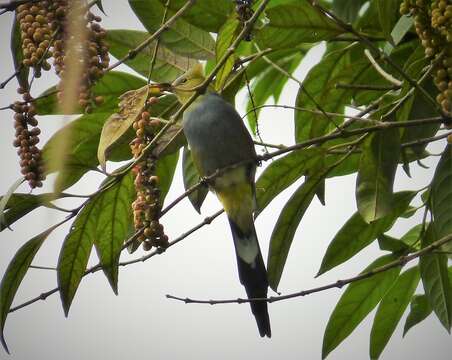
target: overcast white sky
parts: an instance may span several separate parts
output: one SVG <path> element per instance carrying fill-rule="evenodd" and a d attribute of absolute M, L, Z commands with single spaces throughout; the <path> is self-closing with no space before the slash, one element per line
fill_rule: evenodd
<path fill-rule="evenodd" d="M 260 339 L 248 305 L 187 305 L 166 299 L 165 294 L 207 299 L 244 297 L 245 293 L 238 280 L 229 226 L 224 215 L 194 234 L 162 256 L 120 270 L 119 296 L 114 296 L 101 271 L 83 280 L 73 303 L 68 320 L 64 317 L 58 294 L 12 314 L 7 321 L 5 333 L 12 354 L 9 358 L 0 348 L 0 359 L 65 359 L 69 360 L 90 359 L 208 359 L 320 359 L 324 328 L 341 292 L 336 289 L 301 298 L 269 305 L 273 338 Z M 327 181 L 325 208 L 315 199 L 303 219 L 297 232 L 279 289 L 286 293 L 321 285 L 356 274 L 379 254 L 374 244 L 352 260 L 317 279 L 314 278 L 329 242 L 341 226 L 356 209 L 354 194 L 355 176 L 350 176 Z M 452 352 L 451 338 L 432 315 L 425 322 L 411 330 L 402 342 L 400 326 L 382 355 L 381 359 L 449 359 Z M 62 215 L 39 209 L 14 225 L 13 230 L 0 233 L 0 274 L 4 273 L 8 263 L 20 245 L 44 229 L 62 219 Z M 1 162 L 0 193 L 4 193 L 19 176 L 19 166 L 12 143 L 13 133 L 12 111 L 1 111 L 0 116 L 0 134 Z M 185 200 L 161 220 L 172 239 L 189 229 L 220 208 L 215 196 L 209 195 L 199 216 Z M 292 144 L 293 118 L 291 110 L 265 109 L 261 118 L 261 132 L 265 142 Z M 369 336 L 373 312 L 354 333 L 330 355 L 329 359 L 368 359 Z M 103 0 L 108 17 L 102 22 L 106 28 L 142 29 L 141 25 L 129 8 L 127 1 Z M 31 269 L 19 290 L 15 303 L 19 303 L 56 286 L 55 272 Z M 257 220 L 256 227 L 265 259 L 270 235 L 282 206 L 296 187 L 292 187 L 274 201 Z M 0 41 L 3 51 L 0 61 L 0 83 L 14 71 L 9 51 L 9 36 L 12 19 L 11 13 L 0 16 Z M 56 230 L 47 240 L 34 261 L 36 265 L 55 266 L 62 242 L 68 227 Z M 416 167 L 410 180 L 402 171 L 397 174 L 396 189 L 417 189 L 428 183 L 433 171 Z M 41 118 L 42 144 L 65 120 L 60 117 Z M 99 178 L 87 175 L 71 192 L 88 193 L 98 185 Z M 16 84 L 12 81 L 0 94 L 0 107 L 17 100 Z M 401 235 L 419 221 L 419 215 L 401 222 L 390 232 L 394 235 Z M 167 201 L 173 199 L 183 191 L 180 165 Z M 293 104 L 297 90 L 296 84 L 289 83 L 281 97 L 283 103 Z M 37 95 L 55 82 L 55 77 L 42 78 L 34 84 L 33 95 Z M 315 57 L 314 53 L 310 61 L 305 61 L 295 75 L 301 80 Z M 238 101 L 238 112 L 244 113 L 243 101 Z M 98 263 L 94 254 L 90 263 Z M 29 191 L 24 186 L 20 191 Z"/>

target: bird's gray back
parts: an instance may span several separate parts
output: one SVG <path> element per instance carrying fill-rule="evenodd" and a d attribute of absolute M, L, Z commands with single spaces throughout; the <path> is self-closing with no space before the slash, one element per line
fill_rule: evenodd
<path fill-rule="evenodd" d="M 202 172 L 206 175 L 213 173 L 217 169 L 232 165 L 245 160 L 254 158 L 256 155 L 252 139 L 245 127 L 241 118 L 234 108 L 217 94 L 207 94 L 187 109 L 184 115 L 183 122 L 184 132 L 191 148 L 192 152 L 196 154 L 198 166 L 202 166 Z"/>

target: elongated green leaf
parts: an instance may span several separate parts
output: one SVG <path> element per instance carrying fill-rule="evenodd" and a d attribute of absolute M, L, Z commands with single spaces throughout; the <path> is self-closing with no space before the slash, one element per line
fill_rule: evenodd
<path fill-rule="evenodd" d="M 123 243 L 127 238 L 133 225 L 131 205 L 135 197 L 135 192 L 133 176 L 131 172 L 123 176 L 120 181 L 102 195 L 99 201 L 99 205 L 100 211 L 97 218 L 94 240 L 94 244 L 103 270 L 115 294 L 118 294 L 118 264 Z"/>
<path fill-rule="evenodd" d="M 319 111 L 319 107 L 325 111 L 330 112 L 343 113 L 345 106 L 349 104 L 354 92 L 347 89 L 337 88 L 337 83 L 341 82 L 350 84 L 359 83 L 362 77 L 367 77 L 367 71 L 371 67 L 366 59 L 361 55 L 355 62 L 351 60 L 351 49 L 338 44 L 332 44 L 327 46 L 327 51 L 321 61 L 311 69 L 303 82 L 304 89 L 300 88 L 297 95 L 296 106 L 310 110 L 314 110 Z M 300 142 L 323 135 L 328 131 L 334 129 L 336 124 L 341 124 L 343 121 L 343 117 L 335 116 L 326 116 L 322 113 L 314 113 L 307 111 L 295 111 L 295 138 L 296 142 Z"/>
<path fill-rule="evenodd" d="M 319 158 L 317 165 L 318 167 L 312 169 L 313 175 L 306 178 L 305 182 L 300 186 L 287 202 L 279 215 L 277 222 L 272 232 L 270 243 L 267 263 L 268 269 L 268 279 L 270 287 L 275 291 L 277 290 L 288 254 L 296 231 L 303 216 L 310 204 L 314 196 L 319 185 L 326 175 L 329 169 L 320 170 L 323 163 Z"/>
<path fill-rule="evenodd" d="M 73 299 L 83 276 L 85 272 L 95 237 L 98 218 L 102 211 L 99 205 L 100 204 L 102 195 L 100 194 L 90 200 L 81 211 L 73 223 L 70 230 L 63 243 L 60 253 L 57 268 L 57 274 L 59 290 L 63 308 L 65 315 L 67 316 Z"/>
<path fill-rule="evenodd" d="M 421 243 L 421 238 L 420 238 L 423 226 L 422 224 L 418 224 L 412 228 L 406 233 L 404 234 L 400 240 L 401 241 L 407 245 L 417 250 L 420 249 Z"/>
<path fill-rule="evenodd" d="M 289 48 L 298 45 L 303 42 L 316 42 L 333 38 L 344 32 L 334 21 L 327 17 L 315 8 L 306 0 L 298 0 L 292 2 L 272 7 L 266 10 L 266 15 L 269 20 L 268 24 L 256 34 L 256 40 L 262 48 L 268 47 L 273 48 Z"/>
<path fill-rule="evenodd" d="M 222 58 L 227 51 L 230 46 L 234 41 L 236 37 L 240 31 L 240 22 L 235 16 L 231 16 L 221 28 L 217 38 L 216 45 L 215 53 L 216 61 L 217 62 Z M 216 76 L 215 83 L 215 88 L 218 92 L 223 88 L 234 66 L 235 60 L 235 54 L 229 56 L 227 60 L 218 72 Z"/>
<path fill-rule="evenodd" d="M 395 253 L 399 253 L 407 251 L 411 250 L 410 249 L 410 247 L 400 240 L 384 234 L 378 236 L 378 241 L 380 249 L 384 251 L 389 251 Z"/>
<path fill-rule="evenodd" d="M 377 274 L 369 278 L 356 282 L 350 284 L 341 297 L 329 319 L 325 332 L 323 340 L 322 355 L 323 359 L 341 343 L 345 339 L 350 335 L 353 331 L 375 307 L 385 295 L 395 282 L 401 269 L 397 267 Z M 396 259 L 394 255 L 387 255 L 377 259 L 362 272 L 365 273 L 373 269 L 384 265 Z"/>
<path fill-rule="evenodd" d="M 127 91 L 140 88 L 146 85 L 146 81 L 138 77 L 123 72 L 115 71 L 109 71 L 99 80 L 96 83 L 92 90 L 93 96 L 102 96 L 104 100 L 103 104 L 94 108 L 94 112 L 101 113 L 113 112 L 118 106 L 118 97 Z M 56 87 L 51 87 L 38 97 L 40 98 L 35 101 L 37 111 L 39 115 L 54 115 L 61 114 L 61 108 L 58 103 L 56 95 Z M 75 114 L 79 114 L 83 113 L 83 109 L 76 109 Z"/>
<path fill-rule="evenodd" d="M 18 80 L 19 85 L 24 88 L 28 88 L 28 82 L 29 68 L 22 66 L 23 56 L 21 35 L 20 34 L 20 25 L 15 16 L 14 18 L 11 33 L 11 50 L 14 66 L 15 72 L 20 71 L 16 76 Z"/>
<path fill-rule="evenodd" d="M 159 185 L 160 193 L 159 197 L 160 199 L 160 203 L 163 205 L 166 196 L 171 186 L 177 164 L 179 157 L 179 152 L 176 152 L 165 156 L 157 160 L 156 174 L 159 178 Z"/>
<path fill-rule="evenodd" d="M 425 98 L 419 91 L 415 90 L 413 95 L 403 105 L 397 117 L 397 121 L 415 120 L 417 119 L 428 118 L 436 116 L 436 109 Z M 406 143 L 415 141 L 419 139 L 431 137 L 436 134 L 440 126 L 439 124 L 427 124 L 420 126 L 408 127 L 403 130 L 403 134 L 401 140 L 402 143 Z M 423 154 L 427 145 L 425 144 L 403 149 L 403 153 L 406 158 L 413 157 L 416 159 L 420 158 Z M 423 86 L 430 94 L 435 95 L 437 92 L 436 88 L 432 81 L 427 81 Z M 425 63 L 423 58 L 422 58 L 421 64 Z M 421 56 L 424 56 L 423 51 Z"/>
<path fill-rule="evenodd" d="M 448 276 L 447 259 L 447 255 L 431 253 L 421 257 L 419 263 L 422 281 L 426 295 L 433 310 L 442 324 L 448 332 L 450 332 L 452 317 L 452 290 Z M 439 239 L 436 231 L 435 224 L 430 224 L 421 240 L 422 247 L 424 247 Z"/>
<path fill-rule="evenodd" d="M 184 57 L 174 53 L 162 45 L 159 45 L 151 78 L 155 82 L 171 82 L 192 67 L 197 61 L 187 57 Z M 119 59 L 127 55 L 130 50 L 135 48 L 150 36 L 147 32 L 132 30 L 109 30 L 107 33 L 107 38 L 110 48 L 109 50 L 112 55 Z M 150 70 L 150 66 L 152 59 L 156 43 L 153 42 L 140 52 L 132 59 L 126 61 L 125 64 L 140 74 L 148 78 Z"/>
<path fill-rule="evenodd" d="M 254 109 L 254 107 L 258 107 L 264 104 L 270 97 L 274 98 L 276 104 L 284 87 L 288 80 L 288 77 L 272 66 L 267 63 L 267 67 L 255 77 L 251 87 L 251 94 L 248 94 L 247 113 L 248 122 L 253 132 L 256 132 L 258 117 L 261 109 Z M 279 57 L 273 61 L 275 64 L 289 73 L 293 73 L 300 63 L 306 52 L 306 49 L 301 49 L 295 52 L 290 50 L 287 56 Z"/>
<path fill-rule="evenodd" d="M 48 173 L 59 171 L 55 184 L 56 192 L 61 191 L 69 187 L 78 181 L 87 171 L 91 170 L 97 166 L 98 162 L 96 154 L 101 131 L 104 123 L 110 114 L 108 113 L 97 113 L 84 115 L 69 124 L 55 133 L 43 148 L 43 157 L 46 164 L 46 169 Z M 68 152 L 65 156 L 64 169 L 55 168 L 54 155 L 60 150 L 61 138 L 70 143 L 66 148 Z M 126 160 L 123 156 L 122 160 Z"/>
<path fill-rule="evenodd" d="M 25 182 L 25 178 L 21 177 L 13 183 L 5 194 L 1 199 L 0 202 L 0 227 L 3 228 L 7 223 L 6 224 L 5 214 L 5 210 L 10 199 L 13 195 L 14 193 L 21 184 Z"/>
<path fill-rule="evenodd" d="M 434 216 L 435 228 L 437 232 L 438 239 L 452 233 L 452 145 L 448 144 L 445 149 L 438 164 L 432 181 L 430 194 L 431 200 L 431 210 Z M 443 250 L 448 251 L 452 251 L 452 244 L 450 243 L 444 245 Z"/>
<path fill-rule="evenodd" d="M 14 193 L 9 199 L 6 205 L 4 215 L 4 223 L 0 225 L 0 232 L 11 225 L 16 221 L 35 209 L 41 206 L 44 206 L 52 208 L 52 206 L 49 202 L 58 198 L 66 197 L 70 195 L 59 193 L 57 197 L 52 193 L 47 193 L 38 195 L 21 193 Z M 0 198 L 3 200 L 3 197 Z"/>
<path fill-rule="evenodd" d="M 393 333 L 408 305 L 415 291 L 420 279 L 419 270 L 417 266 L 408 270 L 401 274 L 392 287 L 383 298 L 379 306 L 373 322 L 370 338 L 370 359 L 378 359 Z"/>
<path fill-rule="evenodd" d="M 380 24 L 384 34 L 387 40 L 392 43 L 393 41 L 391 34 L 392 30 L 394 27 L 399 17 L 400 0 L 377 0 L 377 4 Z"/>
<path fill-rule="evenodd" d="M 404 327 L 403 336 L 405 336 L 408 331 L 413 327 L 428 317 L 432 313 L 432 309 L 429 303 L 428 298 L 424 295 L 415 295 L 412 299 L 410 305 L 410 311 L 407 317 Z"/>
<path fill-rule="evenodd" d="M 0 284 L 0 328 L 1 326 L 0 340 L 6 351 L 9 352 L 4 336 L 4 327 L 10 308 L 19 286 L 23 279 L 27 271 L 37 252 L 50 233 L 54 230 L 56 226 L 53 226 L 30 240 L 21 247 L 14 256 L 7 268 Z"/>
<path fill-rule="evenodd" d="M 344 21 L 352 23 L 357 17 L 359 12 L 363 5 L 367 0 L 356 0 L 352 1 L 346 0 L 333 0 L 332 7 L 333 11 L 336 15 L 344 20 Z"/>
<path fill-rule="evenodd" d="M 198 183 L 201 178 L 198 172 L 192 159 L 190 150 L 186 147 L 184 147 L 183 152 L 183 178 L 185 190 L 187 190 Z M 208 186 L 202 186 L 187 196 L 195 209 L 199 214 L 203 202 L 208 192 Z"/>
<path fill-rule="evenodd" d="M 399 19 L 392 30 L 390 35 L 394 44 L 398 45 L 412 27 L 413 25 L 413 17 L 404 15 L 399 18 Z"/>
<path fill-rule="evenodd" d="M 215 43 L 212 37 L 208 32 L 190 24 L 181 18 L 178 18 L 160 37 L 162 43 L 171 50 L 179 54 L 198 59 L 205 59 L 212 58 L 214 54 Z M 129 0 L 130 6 L 144 26 L 151 34 L 161 27 L 161 24 L 165 10 L 164 5 L 158 1 L 152 0 Z M 170 10 L 167 13 L 167 19 L 174 15 L 174 11 Z"/>
<path fill-rule="evenodd" d="M 416 192 L 405 191 L 396 193 L 394 197 L 394 209 L 386 216 L 370 224 L 366 223 L 357 211 L 344 225 L 335 236 L 328 248 L 324 257 L 319 271 L 317 275 L 318 276 L 346 261 L 352 257 L 375 240 L 380 235 L 389 230 L 400 215 L 405 211 L 409 204 L 416 194 Z"/>
<path fill-rule="evenodd" d="M 226 0 L 201 0 L 203 1 L 198 1 L 181 17 L 186 21 L 196 26 L 209 32 L 218 32 L 221 27 L 226 21 L 228 16 L 234 8 L 233 7 L 233 2 Z M 182 7 L 186 2 L 186 0 L 171 0 L 169 3 L 169 7 L 172 11 L 176 11 Z M 164 5 L 168 2 L 165 0 L 158 0 Z"/>
<path fill-rule="evenodd" d="M 388 129 L 372 134 L 363 147 L 363 152 L 361 157 L 356 186 L 356 199 L 359 212 L 365 221 L 369 223 L 386 216 L 392 210 L 393 204 L 393 185 L 399 157 L 400 149 L 400 139 L 398 129 Z"/>
<path fill-rule="evenodd" d="M 256 218 L 274 198 L 284 190 L 305 174 L 308 169 L 312 169 L 317 167 L 319 162 L 325 154 L 322 148 L 313 148 L 311 149 L 305 149 L 291 153 L 274 161 L 266 168 L 257 181 L 256 186 L 256 195 L 257 205 L 255 214 Z"/>

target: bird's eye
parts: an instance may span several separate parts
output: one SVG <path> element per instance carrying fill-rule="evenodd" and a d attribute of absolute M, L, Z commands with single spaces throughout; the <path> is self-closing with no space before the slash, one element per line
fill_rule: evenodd
<path fill-rule="evenodd" d="M 186 83 L 188 79 L 187 78 L 183 78 L 181 81 L 181 85 L 182 84 Z"/>

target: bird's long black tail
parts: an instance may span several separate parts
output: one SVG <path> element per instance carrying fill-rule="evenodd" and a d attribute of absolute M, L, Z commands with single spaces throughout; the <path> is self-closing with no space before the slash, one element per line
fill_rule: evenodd
<path fill-rule="evenodd" d="M 250 230 L 245 234 L 230 217 L 229 219 L 237 258 L 238 270 L 240 281 L 245 288 L 248 298 L 267 298 L 268 285 L 267 274 L 259 246 L 254 226 L 251 218 Z M 258 326 L 259 332 L 262 337 L 266 336 L 271 338 L 271 329 L 267 306 L 267 302 L 260 301 L 250 303 L 252 312 L 255 317 Z"/>

